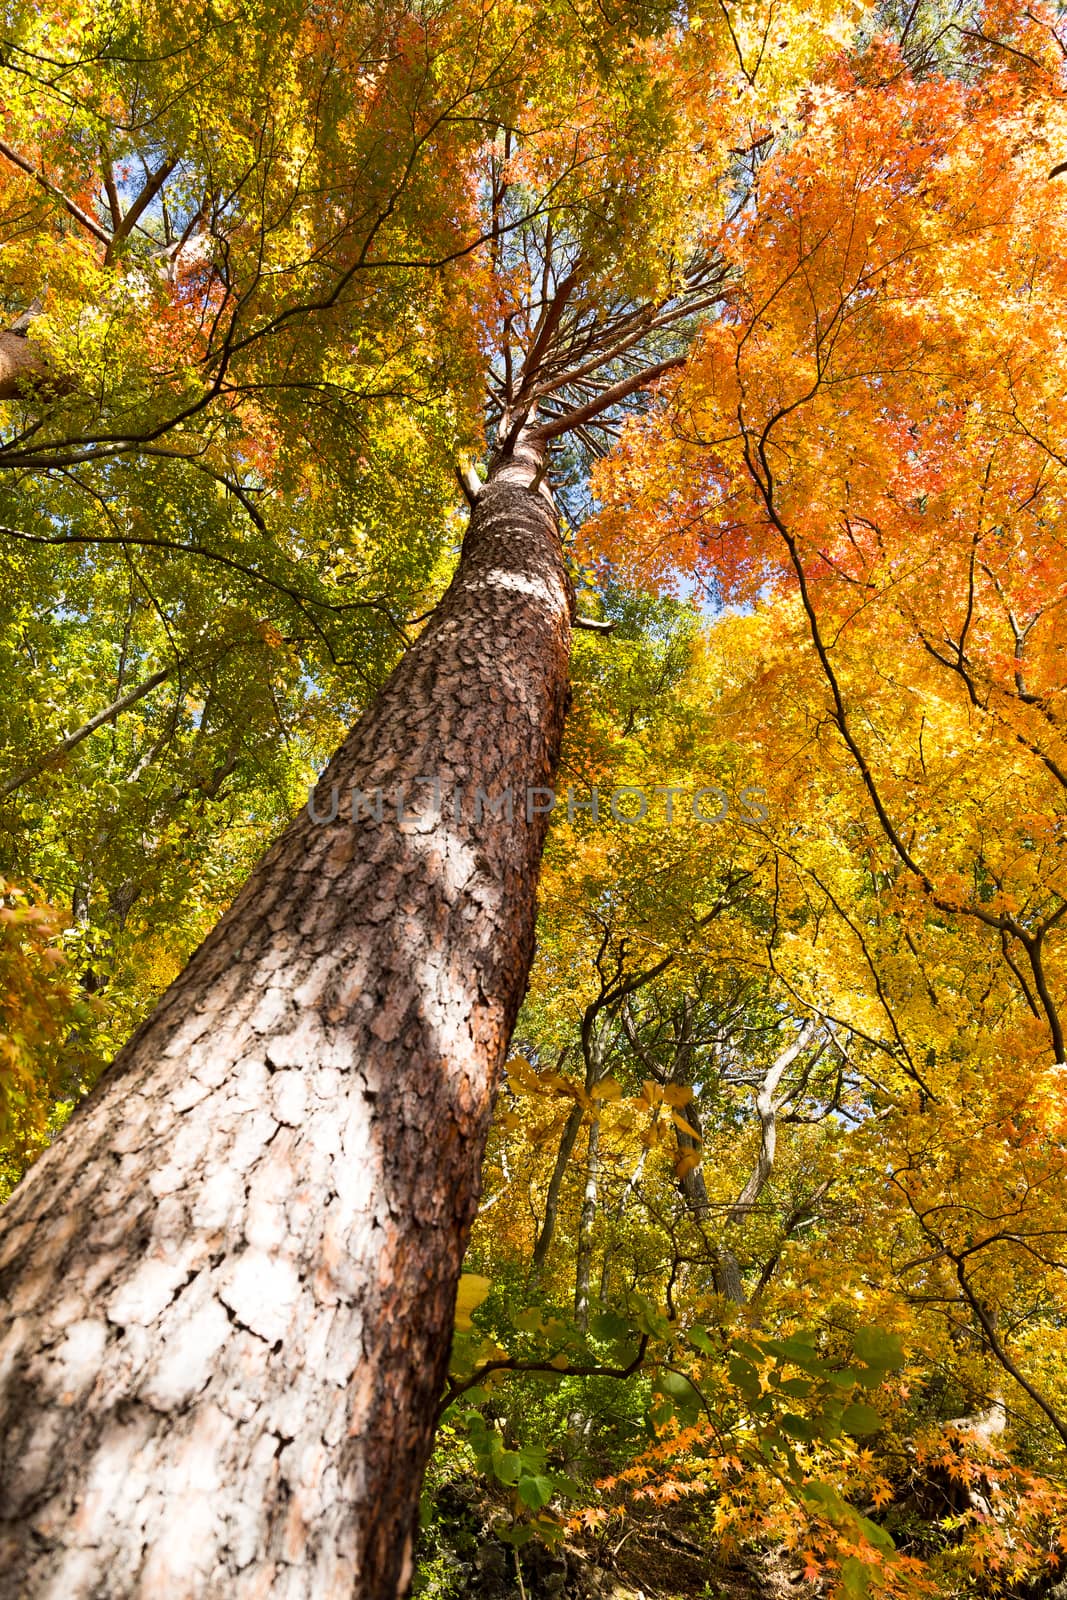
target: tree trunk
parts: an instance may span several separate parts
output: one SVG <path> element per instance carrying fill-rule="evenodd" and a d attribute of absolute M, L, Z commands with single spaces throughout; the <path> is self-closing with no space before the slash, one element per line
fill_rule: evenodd
<path fill-rule="evenodd" d="M 560 1197 L 563 1183 L 572 1155 L 577 1136 L 585 1115 L 584 1107 L 576 1101 L 565 1124 L 546 1198 L 544 1218 L 535 1243 L 532 1260 L 532 1270 L 535 1277 L 543 1271 L 553 1241 L 558 1215 Z"/>
<path fill-rule="evenodd" d="M 716 1293 L 739 1304 L 745 1304 L 740 1266 L 736 1257 L 724 1242 L 715 1246 L 712 1264 L 712 1285 Z M 699 1224 L 705 1224 L 711 1217 L 711 1210 L 702 1163 L 685 1172 L 681 1180 L 681 1187 L 693 1219 Z M 695 1130 L 695 1138 L 676 1126 L 676 1146 L 680 1156 L 700 1153 L 703 1145 L 702 1127 L 699 1107 L 695 1097 L 681 1111 L 682 1118 Z M 671 1082 L 680 1083 L 686 1081 L 686 1074 L 676 1068 L 671 1077 Z M 685 1062 L 685 1053 L 679 1052 L 679 1062 Z"/>
<path fill-rule="evenodd" d="M 681 1110 L 680 1115 L 694 1131 L 694 1135 L 689 1134 L 675 1124 L 676 1147 L 680 1158 L 698 1157 L 697 1166 L 687 1167 L 681 1180 L 681 1187 L 692 1215 L 698 1223 L 706 1222 L 712 1213 L 700 1156 L 703 1148 L 703 1133 L 699 1106 L 695 1096 Z M 671 1082 L 677 1084 L 685 1082 L 685 1074 L 677 1070 L 671 1074 Z"/>
<path fill-rule="evenodd" d="M 649 1149 L 646 1145 L 641 1151 L 637 1162 L 619 1195 L 610 1217 L 602 1258 L 599 1297 L 601 1305 L 609 1304 L 610 1279 L 615 1241 L 615 1232 L 625 1213 L 630 1195 L 635 1192 L 647 1161 Z"/>
<path fill-rule="evenodd" d="M 532 1260 L 532 1273 L 536 1278 L 542 1273 L 550 1251 L 557 1223 L 562 1187 L 578 1135 L 586 1114 L 586 1108 L 580 1101 L 576 1101 L 566 1121 L 546 1197 L 545 1215 L 535 1242 Z M 595 1003 L 587 1012 L 582 1034 L 583 1058 L 585 1062 L 584 1090 L 588 1098 L 603 1074 L 606 1041 L 596 1021 L 597 1008 Z"/>
<path fill-rule="evenodd" d="M 590 1287 L 593 1246 L 593 1230 L 595 1225 L 598 1195 L 600 1119 L 594 1115 L 590 1125 L 588 1144 L 586 1178 L 579 1224 L 576 1259 L 575 1298 L 575 1318 L 578 1326 L 584 1330 L 588 1325 Z"/>
<path fill-rule="evenodd" d="M 69 392 L 74 387 L 70 379 L 49 367 L 40 348 L 21 333 L 0 330 L 0 400 L 12 400 L 42 389 L 47 393 L 60 394 Z"/>
<path fill-rule="evenodd" d="M 543 446 L 525 439 L 496 464 L 473 510 L 457 577 L 426 629 L 335 757 L 317 788 L 316 815 L 328 815 L 337 786 L 338 820 L 320 825 L 305 810 L 264 858 L 235 903 L 51 1149 L 24 1180 L 0 1218 L 0 1594 L 3 1600 L 253 1600 L 392 1600 L 407 1589 L 419 1489 L 447 1363 L 456 1281 L 477 1201 L 480 1162 L 497 1079 L 532 960 L 536 879 L 548 816 L 524 804 L 527 790 L 552 784 L 565 712 L 571 602 L 549 490 L 536 484 Z M 383 789 L 383 819 L 351 821 L 349 795 Z M 495 799 L 514 790 L 513 822 L 478 809 L 473 784 Z M 442 781 L 438 817 L 430 778 Z"/>

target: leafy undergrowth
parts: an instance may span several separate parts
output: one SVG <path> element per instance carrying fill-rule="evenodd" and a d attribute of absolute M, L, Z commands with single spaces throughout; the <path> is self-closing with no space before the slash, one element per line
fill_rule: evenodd
<path fill-rule="evenodd" d="M 534 1539 L 518 1549 L 498 1536 L 509 1515 L 506 1497 L 494 1495 L 479 1481 L 454 1479 L 438 1485 L 425 1514 L 414 1593 L 421 1600 L 506 1600 L 674 1600 L 813 1600 L 820 1590 L 805 1581 L 795 1561 L 769 1550 L 745 1552 L 728 1562 L 717 1557 L 692 1514 L 676 1506 L 632 1517 L 626 1527 L 584 1540 L 570 1539 L 551 1548 Z"/>

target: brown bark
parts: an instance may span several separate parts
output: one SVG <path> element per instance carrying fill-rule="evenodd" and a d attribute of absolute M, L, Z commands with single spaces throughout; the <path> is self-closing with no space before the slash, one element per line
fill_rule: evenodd
<path fill-rule="evenodd" d="M 477 1201 L 480 1162 L 495 1086 L 531 962 L 537 874 L 547 817 L 525 814 L 524 790 L 553 781 L 565 709 L 571 599 L 548 490 L 533 486 L 543 447 L 523 441 L 495 467 L 473 511 L 458 575 L 430 623 L 321 778 L 315 809 L 325 815 L 336 783 L 340 816 L 320 827 L 305 810 L 264 858 L 233 906 L 0 1217 L 0 1600 L 200 1600 L 391 1600 L 406 1590 L 419 1487 L 445 1374 L 457 1275 Z M 475 817 L 472 786 L 515 792 L 514 820 Z M 349 792 L 384 790 L 383 821 L 349 820 Z M 399 823 L 389 803 L 405 787 L 410 813 Z M 443 817 L 424 777 L 443 779 Z"/>
<path fill-rule="evenodd" d="M 24 335 L 7 331 L 0 331 L 0 400 L 10 400 L 40 389 L 56 394 L 68 392 L 72 386 L 70 380 L 57 373 L 49 367 L 40 348 Z"/>

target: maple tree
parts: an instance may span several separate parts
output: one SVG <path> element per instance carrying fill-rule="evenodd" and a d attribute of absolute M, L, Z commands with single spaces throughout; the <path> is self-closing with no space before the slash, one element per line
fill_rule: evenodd
<path fill-rule="evenodd" d="M 879 1145 L 853 1248 L 861 1261 L 884 1207 L 901 1256 L 862 1277 L 923 1311 L 924 1339 L 941 1323 L 981 1355 L 979 1434 L 1002 1431 L 1005 1406 L 1057 1461 L 1063 1445 L 1062 1369 L 1059 1357 L 1062 1020 L 1063 779 L 1059 610 L 1063 594 L 1058 417 L 1062 385 L 1050 355 L 1049 308 L 1059 302 L 1061 202 L 1056 190 L 1062 55 L 1049 18 L 997 16 L 1012 69 L 988 71 L 975 82 L 914 78 L 886 40 L 813 93 L 800 137 L 762 170 L 753 202 L 721 240 L 738 264 L 736 297 L 647 420 L 632 425 L 596 484 L 606 508 L 591 531 L 593 545 L 632 580 L 660 583 L 686 567 L 750 613 L 722 626 L 755 657 L 728 669 L 728 728 L 761 752 L 774 857 L 770 965 L 796 1006 L 862 1045 L 878 1093 L 862 1131 Z M 982 1509 L 969 1559 L 1005 1585 L 1056 1561 L 1057 1493 L 1046 1482 L 1034 1502 L 1034 1534 L 1003 1543 L 997 1528 L 1006 1515 L 1029 1529 L 1028 1512 Z M 976 30 L 984 55 L 996 35 Z"/>

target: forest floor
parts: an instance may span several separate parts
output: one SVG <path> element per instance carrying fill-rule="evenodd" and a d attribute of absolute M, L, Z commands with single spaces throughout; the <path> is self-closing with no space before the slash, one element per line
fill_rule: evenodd
<path fill-rule="evenodd" d="M 600 1600 L 792 1600 L 811 1596 L 814 1591 L 802 1581 L 792 1581 L 788 1569 L 768 1554 L 726 1565 L 706 1553 L 693 1553 L 672 1548 L 667 1542 L 653 1537 L 643 1539 L 618 1555 L 613 1573 L 602 1572 L 599 1591 L 593 1586 L 589 1592 Z"/>
<path fill-rule="evenodd" d="M 647 1518 L 634 1517 L 620 1536 L 563 1543 L 551 1549 L 533 1541 L 517 1552 L 490 1532 L 493 1507 L 459 1485 L 452 1483 L 437 1505 L 440 1514 L 431 1541 L 425 1541 L 415 1593 L 419 1600 L 572 1600 L 814 1600 L 820 1591 L 802 1580 L 795 1560 L 752 1550 L 727 1563 L 702 1544 L 686 1513 L 659 1512 Z"/>

